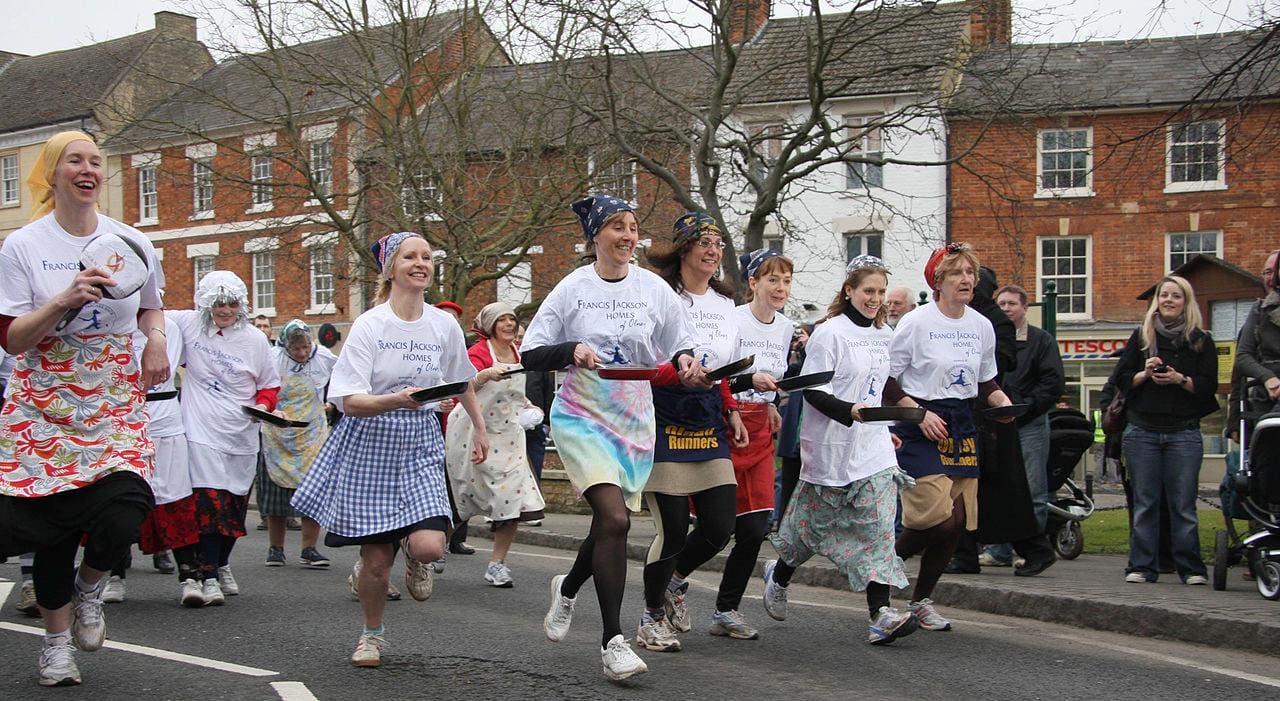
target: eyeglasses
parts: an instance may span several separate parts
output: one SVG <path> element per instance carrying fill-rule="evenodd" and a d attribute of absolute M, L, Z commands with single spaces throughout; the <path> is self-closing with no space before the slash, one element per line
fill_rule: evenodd
<path fill-rule="evenodd" d="M 725 246 L 724 242 L 720 240 L 712 240 L 704 238 L 701 238 L 696 241 L 697 246 L 705 249 L 709 249 L 713 248 L 717 250 L 724 250 Z"/>

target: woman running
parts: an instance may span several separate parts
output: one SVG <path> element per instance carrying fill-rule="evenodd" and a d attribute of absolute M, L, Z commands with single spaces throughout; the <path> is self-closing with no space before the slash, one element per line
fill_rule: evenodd
<path fill-rule="evenodd" d="M 275 408 L 281 382 L 266 337 L 249 323 L 248 290 L 240 278 L 230 271 L 215 270 L 205 275 L 197 285 L 194 310 L 170 311 L 166 313 L 181 329 L 186 364 L 181 405 L 189 456 L 191 484 L 195 500 L 199 543 L 174 552 L 178 562 L 198 571 L 197 580 L 184 579 L 181 603 L 187 607 L 221 606 L 227 597 L 241 593 L 229 564 L 229 557 L 237 539 L 244 536 L 249 492 L 255 476 L 259 445 L 259 424 L 243 412 L 245 405 L 269 412 Z"/>
<path fill-rule="evenodd" d="M 923 406 L 927 411 L 922 424 L 896 424 L 891 431 L 902 441 L 898 460 L 917 485 L 901 493 L 903 529 L 896 542 L 896 553 L 903 558 L 920 554 L 920 568 L 909 607 L 924 630 L 950 631 L 951 623 L 937 612 L 930 597 L 964 530 L 976 530 L 978 477 L 977 430 L 969 401 L 978 396 L 991 406 L 1007 406 L 1011 402 L 996 383 L 995 332 L 989 320 L 968 306 L 976 286 L 979 262 L 967 243 L 953 243 L 934 251 L 923 272 L 934 293 L 935 303 L 919 307 L 901 318 L 891 341 L 889 375 L 897 380 L 901 392 L 888 391 L 885 402 L 908 406 Z"/>
<path fill-rule="evenodd" d="M 861 423 L 860 410 L 880 406 L 889 377 L 889 351 L 893 330 L 887 326 L 884 303 L 888 272 L 880 258 L 861 255 L 849 263 L 847 277 L 828 310 L 825 323 L 817 327 L 807 345 L 803 373 L 835 372 L 826 386 L 804 391 L 804 401 L 810 405 L 801 429 L 802 473 L 778 531 L 771 539 L 780 557 L 766 564 L 764 602 L 766 612 L 775 620 L 785 620 L 789 581 L 797 568 L 818 553 L 833 561 L 855 591 L 865 591 L 869 615 L 869 643 L 886 644 L 917 629 L 914 615 L 890 607 L 891 587 L 903 588 L 908 584 L 902 561 L 894 551 L 894 518 L 897 500 L 895 441 L 886 426 Z"/>
<path fill-rule="evenodd" d="M 592 525 L 569 573 L 551 579 L 552 604 L 543 624 L 549 640 L 562 641 L 569 629 L 578 591 L 593 576 L 602 619 L 601 655 L 605 677 L 617 681 L 648 670 L 644 662 L 633 652 L 621 633 L 620 610 L 626 582 L 626 535 L 630 524 L 629 511 L 639 511 L 642 490 L 652 470 L 655 433 L 653 401 L 649 382 L 604 379 L 594 370 L 608 366 L 651 367 L 668 360 L 679 368 L 682 381 L 693 385 L 706 381 L 692 354 L 693 332 L 682 304 L 661 277 L 630 263 L 638 241 L 638 223 L 631 204 L 616 198 L 598 194 L 575 202 L 572 209 L 581 221 L 590 263 L 572 272 L 551 291 L 530 323 L 521 350 L 523 367 L 537 371 L 570 369 L 552 407 L 551 433 L 570 481 L 589 503 L 593 512 Z"/>
<path fill-rule="evenodd" d="M 326 413 L 325 392 L 337 358 L 330 350 L 312 342 L 310 326 L 295 318 L 283 326 L 273 349 L 274 360 L 282 381 L 276 409 L 283 417 L 308 423 L 305 427 L 278 427 L 264 424 L 262 428 L 263 460 L 259 461 L 259 470 L 257 478 L 259 511 L 268 527 L 269 547 L 265 563 L 269 568 L 286 565 L 284 550 L 287 519 L 299 516 L 288 502 L 329 434 Z M 331 561 L 316 548 L 320 527 L 313 519 L 302 517 L 300 563 L 306 567 L 321 569 L 329 567 Z"/>
<path fill-rule="evenodd" d="M 425 601 L 432 592 L 431 563 L 442 555 L 451 518 L 444 474 L 445 450 L 433 403 L 421 403 L 411 396 L 419 389 L 471 380 L 476 372 L 468 360 L 461 329 L 449 314 L 424 303 L 424 292 L 431 283 L 434 269 L 431 246 L 417 233 L 401 232 L 382 237 L 371 249 L 382 276 L 375 306 L 355 319 L 332 374 L 328 397 L 345 415 L 334 429 L 294 495 L 292 506 L 327 530 L 325 544 L 331 547 L 359 545 L 362 565 L 357 581 L 364 625 L 350 662 L 356 667 L 379 667 L 386 644 L 383 621 L 389 574 L 398 542 L 406 557 L 405 586 L 416 600 Z M 488 451 L 485 423 L 469 384 L 461 401 L 473 423 L 472 461 L 483 461 Z"/>
<path fill-rule="evenodd" d="M 691 628 L 684 598 L 687 587 L 683 575 L 676 574 L 678 558 L 689 563 L 685 575 L 724 548 L 733 532 L 735 484 L 730 442 L 745 443 L 746 434 L 725 384 L 692 388 L 682 386 L 673 367 L 667 364 L 652 385 L 658 436 L 653 470 L 643 491 L 657 530 L 644 566 L 644 605 L 636 640 L 645 649 L 667 652 L 679 651 L 682 645 L 675 634 Z M 681 216 L 674 224 L 674 248 L 666 254 L 649 256 L 649 261 L 678 296 L 694 329 L 695 356 L 705 371 L 738 358 L 738 336 L 731 288 L 718 278 L 724 245 L 721 231 L 711 216 L 697 210 Z M 712 634 L 749 638 L 756 635 L 733 608 L 712 615 Z M 690 501 L 699 513 L 698 527 L 689 534 Z"/>
<path fill-rule="evenodd" d="M 463 407 L 457 405 L 450 414 L 446 434 L 447 473 L 452 483 L 456 506 L 461 522 L 478 515 L 490 518 L 494 541 L 492 556 L 484 575 L 484 580 L 494 587 L 507 588 L 515 586 L 505 558 L 514 539 L 518 523 L 542 518 L 545 503 L 528 462 L 522 415 L 532 407 L 524 392 L 525 375 L 504 373 L 519 369 L 520 357 L 514 342 L 518 324 L 514 309 L 501 301 L 483 307 L 476 319 L 474 327 L 480 338 L 468 351 L 469 359 L 477 371 L 475 380 L 476 398 L 489 430 L 489 454 L 484 462 L 473 464 L 469 461 L 471 423 Z M 533 425 L 541 423 L 541 411 L 538 415 Z"/>
<path fill-rule="evenodd" d="M 154 448 L 147 430 L 144 388 L 169 379 L 160 290 L 164 280 L 152 245 L 144 234 L 96 211 L 105 176 L 105 160 L 90 136 L 75 130 L 56 134 L 44 144 L 27 179 L 36 204 L 31 222 L 7 236 L 0 253 L 0 346 L 16 358 L 0 418 L 0 558 L 34 551 L 33 582 L 45 633 L 39 664 L 39 684 L 46 686 L 75 685 L 82 681 L 72 653 L 100 650 L 107 634 L 101 599 L 106 571 L 127 554 L 155 500 L 146 479 L 152 471 Z M 141 251 L 148 268 L 139 293 L 117 300 L 104 297 L 103 287 L 118 284 L 105 269 L 81 266 L 81 254 L 91 241 L 110 234 L 129 240 Z M 140 327 L 150 341 L 138 360 L 132 349 L 131 333 Z M 75 557 L 86 533 L 85 554 L 78 568 Z"/>

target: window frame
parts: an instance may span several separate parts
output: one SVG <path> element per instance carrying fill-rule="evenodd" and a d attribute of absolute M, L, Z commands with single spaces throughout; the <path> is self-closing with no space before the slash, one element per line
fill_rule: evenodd
<path fill-rule="evenodd" d="M 159 205 L 157 175 L 157 164 L 142 165 L 137 168 L 137 177 L 139 220 L 139 225 L 148 225 L 159 224 Z M 150 189 L 146 188 L 149 183 Z"/>
<path fill-rule="evenodd" d="M 1043 129 L 1037 130 L 1036 143 L 1036 191 L 1034 197 L 1039 198 L 1058 198 L 1091 197 L 1096 194 L 1093 187 L 1094 153 L 1093 126 L 1078 127 Z M 1084 173 L 1086 183 L 1082 186 L 1048 188 L 1044 187 L 1044 137 L 1050 133 L 1066 133 L 1085 131 L 1086 143 L 1083 149 L 1086 159 Z M 1075 153 L 1081 150 L 1076 147 L 1071 149 L 1055 149 L 1052 153 Z"/>
<path fill-rule="evenodd" d="M 433 173 L 421 172 L 413 176 L 401 179 L 401 209 L 405 216 L 411 220 L 439 221 L 443 218 L 436 212 L 432 211 L 417 212 L 417 205 L 424 204 L 429 201 L 438 205 L 442 204 L 443 196 L 440 175 Z M 419 186 L 426 182 L 426 187 Z"/>
<path fill-rule="evenodd" d="M 22 183 L 19 154 L 17 152 L 0 155 L 0 207 L 12 207 L 21 205 L 21 195 Z M 8 162 L 12 162 L 12 177 L 8 176 Z"/>
<path fill-rule="evenodd" d="M 1084 312 L 1072 312 L 1056 311 L 1056 318 L 1060 320 L 1092 320 L 1092 294 L 1093 272 L 1092 267 L 1093 257 L 1092 250 L 1093 236 L 1088 234 L 1065 236 L 1037 236 L 1036 241 L 1036 288 L 1035 295 L 1036 301 L 1043 302 L 1045 283 L 1049 280 L 1057 281 L 1066 278 L 1084 278 Z M 1081 275 L 1057 275 L 1045 276 L 1043 272 L 1044 250 L 1044 243 L 1050 241 L 1057 242 L 1083 240 L 1085 244 L 1085 272 Z M 1059 291 L 1059 297 L 1063 294 Z"/>
<path fill-rule="evenodd" d="M 276 309 L 275 305 L 277 293 L 276 284 L 277 276 L 275 248 L 264 248 L 251 254 L 252 287 L 253 309 L 254 314 L 261 314 L 271 317 L 276 316 Z M 271 305 L 261 305 L 262 299 L 269 295 Z M 270 284 L 270 293 L 264 293 L 260 287 Z M 263 269 L 268 269 L 271 275 L 268 279 L 262 276 Z"/>
<path fill-rule="evenodd" d="M 214 214 L 214 194 L 213 171 L 211 159 L 199 158 L 192 158 L 192 219 L 211 218 Z M 207 206 L 202 207 L 202 190 L 207 190 Z"/>
<path fill-rule="evenodd" d="M 316 190 L 312 192 L 312 197 L 308 200 L 308 204 L 319 204 L 319 199 L 317 195 L 327 198 L 333 195 L 333 138 L 324 138 L 310 141 L 308 151 L 308 166 L 312 180 L 316 185 Z M 323 146 L 323 168 L 317 168 L 317 148 Z M 318 174 L 323 173 L 323 178 Z"/>
<path fill-rule="evenodd" d="M 1166 126 L 1165 133 L 1165 193 L 1199 192 L 1224 190 L 1228 188 L 1225 174 L 1226 128 L 1225 119 L 1200 119 Z M 1218 128 L 1217 155 L 1216 159 L 1217 171 L 1217 180 L 1180 181 L 1173 180 L 1174 163 L 1173 159 L 1175 143 L 1174 138 L 1175 130 L 1192 125 L 1214 123 Z M 1185 142 L 1186 143 L 1205 144 L 1209 141 Z"/>
<path fill-rule="evenodd" d="M 1175 270 L 1195 256 L 1188 256 L 1178 265 L 1172 265 L 1173 247 L 1173 237 L 1178 236 L 1196 236 L 1203 237 L 1210 234 L 1215 237 L 1214 244 L 1215 248 L 1210 254 L 1222 259 L 1223 243 L 1223 230 L 1208 230 L 1206 231 L 1191 231 L 1169 232 L 1164 235 L 1164 261 L 1166 268 L 1166 273 Z M 1197 251 L 1196 256 L 1207 251 Z M 1178 255 L 1186 255 L 1185 250 Z"/>
<path fill-rule="evenodd" d="M 250 172 L 251 196 L 249 213 L 269 211 L 274 207 L 274 197 L 272 179 L 274 175 L 274 159 L 270 153 L 255 153 L 250 156 Z"/>
<path fill-rule="evenodd" d="M 843 117 L 845 134 L 851 145 L 855 141 L 854 131 L 860 131 L 859 146 L 855 149 L 851 146 L 850 151 L 856 150 L 862 156 L 883 158 L 886 140 L 883 126 L 873 124 L 884 115 L 876 112 L 875 114 L 848 114 Z M 851 191 L 878 189 L 884 189 L 884 164 L 876 164 L 865 162 L 845 161 L 845 189 Z M 878 143 L 878 149 L 870 149 L 872 139 Z M 868 173 L 877 173 L 874 178 L 868 177 Z"/>
<path fill-rule="evenodd" d="M 846 231 L 842 233 L 844 260 L 843 264 L 847 266 L 854 256 L 850 256 L 849 251 L 850 242 L 854 239 L 861 240 L 860 251 L 857 255 L 867 255 L 869 250 L 869 243 L 873 238 L 878 240 L 880 255 L 876 256 L 883 258 L 885 231 L 876 229 L 863 229 Z"/>
<path fill-rule="evenodd" d="M 216 269 L 216 255 L 206 254 L 206 255 L 191 256 L 192 266 L 192 281 L 193 287 L 198 285 L 203 275 Z M 201 273 L 201 268 L 203 263 L 208 263 L 208 269 Z"/>
<path fill-rule="evenodd" d="M 331 314 L 336 313 L 337 288 L 336 281 L 336 243 L 332 241 L 326 241 L 309 247 L 308 273 L 309 277 L 309 307 L 306 311 L 307 314 Z M 328 274 L 322 275 L 317 272 L 317 253 L 327 254 L 328 260 Z M 318 294 L 322 291 L 316 282 L 323 277 L 328 277 L 328 301 L 323 301 Z"/>
<path fill-rule="evenodd" d="M 611 160 L 610 164 L 605 171 L 596 170 L 602 159 L 598 157 L 592 157 L 591 167 L 593 190 L 598 193 L 608 194 L 628 202 L 634 206 L 639 204 L 637 165 L 635 159 L 622 156 Z M 625 186 L 630 188 L 630 197 L 626 197 Z"/>

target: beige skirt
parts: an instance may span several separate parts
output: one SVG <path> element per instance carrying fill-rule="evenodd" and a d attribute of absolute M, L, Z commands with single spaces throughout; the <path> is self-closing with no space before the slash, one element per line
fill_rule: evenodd
<path fill-rule="evenodd" d="M 655 462 L 652 471 L 643 491 L 679 496 L 696 494 L 711 488 L 723 485 L 736 485 L 736 480 L 732 460 L 721 458 L 699 462 Z"/>

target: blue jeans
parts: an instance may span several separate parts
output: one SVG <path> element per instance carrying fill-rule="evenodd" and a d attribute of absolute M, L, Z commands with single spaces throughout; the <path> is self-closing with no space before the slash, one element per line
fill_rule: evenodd
<path fill-rule="evenodd" d="M 1167 502 L 1170 518 L 1170 538 L 1175 569 L 1183 580 L 1192 575 L 1205 575 L 1207 571 L 1200 555 L 1196 502 L 1199 473 L 1203 455 L 1203 444 L 1200 432 L 1194 429 L 1165 432 L 1150 431 L 1130 423 L 1123 433 L 1123 451 L 1127 470 L 1133 493 L 1133 511 L 1128 572 L 1142 572 L 1150 582 L 1158 578 L 1157 560 L 1159 545 L 1159 512 L 1162 493 Z"/>
<path fill-rule="evenodd" d="M 1050 434 L 1048 414 L 1044 414 L 1018 429 L 1023 461 L 1034 512 L 1039 526 L 1039 532 L 1043 533 L 1047 524 L 1048 506 L 1048 490 L 1047 463 L 1049 455 L 1049 438 Z M 1006 562 L 1012 561 L 1014 554 L 1012 545 L 1008 543 L 987 545 L 986 550 L 992 556 Z"/>
<path fill-rule="evenodd" d="M 546 424 L 541 424 L 534 428 L 526 431 L 526 452 L 528 461 L 536 479 L 540 481 L 546 453 Z"/>

